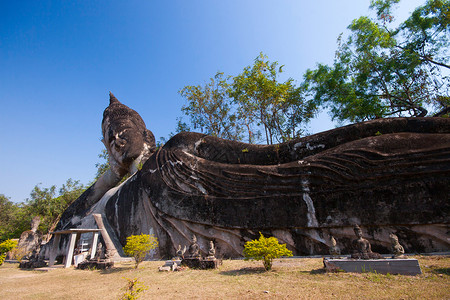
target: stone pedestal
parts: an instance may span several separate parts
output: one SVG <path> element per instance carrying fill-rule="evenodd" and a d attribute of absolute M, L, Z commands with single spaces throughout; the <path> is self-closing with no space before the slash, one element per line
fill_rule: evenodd
<path fill-rule="evenodd" d="M 181 263 L 184 266 L 195 269 L 212 269 L 216 268 L 221 264 L 221 260 L 217 259 L 203 259 L 199 257 L 200 258 L 184 258 Z"/>
<path fill-rule="evenodd" d="M 204 269 L 213 269 L 218 268 L 218 267 L 222 262 L 223 261 L 215 258 L 213 259 L 208 259 L 208 258 L 202 261 L 203 270 Z"/>
<path fill-rule="evenodd" d="M 77 265 L 77 268 L 82 270 L 87 269 L 109 269 L 113 267 L 114 266 L 114 262 L 110 261 L 99 261 L 91 260 L 87 260 L 82 262 Z"/>
<path fill-rule="evenodd" d="M 190 257 L 192 258 L 184 258 L 181 263 L 184 266 L 186 266 L 190 268 L 197 269 L 201 269 L 201 264 L 202 260 L 199 256 L 198 258 L 193 257 L 195 258 Z"/>
<path fill-rule="evenodd" d="M 347 272 L 354 272 L 358 273 L 371 272 L 377 271 L 375 272 L 382 274 L 386 274 L 415 275 L 422 274 L 419 264 L 417 259 L 378 259 L 374 260 L 344 259 L 324 259 L 324 265 L 328 271 L 334 271 L 343 270 Z"/>
<path fill-rule="evenodd" d="M 24 269 L 31 269 L 45 267 L 47 266 L 47 263 L 43 260 L 25 260 L 25 259 L 21 261 L 19 265 L 19 268 Z"/>

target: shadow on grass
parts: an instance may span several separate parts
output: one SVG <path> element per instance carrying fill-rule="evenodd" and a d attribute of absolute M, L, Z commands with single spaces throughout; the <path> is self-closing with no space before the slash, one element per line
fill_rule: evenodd
<path fill-rule="evenodd" d="M 100 269 L 93 267 L 94 268 L 79 269 L 75 269 L 78 271 L 92 272 L 96 272 L 102 275 L 109 274 L 125 272 L 135 270 L 134 266 L 121 266 L 117 267 L 113 267 L 108 269 Z"/>
<path fill-rule="evenodd" d="M 313 275 L 318 274 L 324 274 L 326 273 L 326 269 L 324 268 L 319 268 L 321 269 L 316 269 L 309 271 L 297 271 L 300 273 L 305 274 L 309 274 Z"/>
<path fill-rule="evenodd" d="M 250 268 L 252 267 L 248 267 L 240 269 L 236 270 L 222 271 L 218 274 L 229 276 L 236 276 L 254 274 L 259 274 L 268 272 L 263 268 L 265 267 L 258 267 Z"/>
<path fill-rule="evenodd" d="M 450 268 L 440 268 L 432 270 L 433 273 L 439 274 L 450 275 Z"/>
<path fill-rule="evenodd" d="M 109 269 L 98 270 L 101 275 L 117 273 L 135 270 L 134 266 L 122 266 L 118 267 L 113 267 Z"/>

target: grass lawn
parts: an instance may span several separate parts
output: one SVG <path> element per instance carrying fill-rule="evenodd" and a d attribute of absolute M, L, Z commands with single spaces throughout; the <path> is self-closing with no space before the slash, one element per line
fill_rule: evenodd
<path fill-rule="evenodd" d="M 3 264 L 0 268 L 0 299 L 119 299 L 123 293 L 128 279 L 136 278 L 148 287 L 142 294 L 142 299 L 293 299 L 450 299 L 450 257 L 436 256 L 415 256 L 419 261 L 423 274 L 415 276 L 391 275 L 382 275 L 374 273 L 324 273 L 322 259 L 312 258 L 279 259 L 274 261 L 273 271 L 265 272 L 261 262 L 234 260 L 224 260 L 222 266 L 215 270 L 194 270 L 188 269 L 177 272 L 159 272 L 158 267 L 163 265 L 164 261 L 147 261 L 142 263 L 136 271 L 132 262 L 117 264 L 113 269 L 105 271 L 95 270 L 59 269 L 47 272 L 20 270 L 17 264 Z"/>

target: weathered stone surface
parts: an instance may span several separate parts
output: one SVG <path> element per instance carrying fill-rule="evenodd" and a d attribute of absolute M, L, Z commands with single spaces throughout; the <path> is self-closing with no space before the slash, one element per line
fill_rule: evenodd
<path fill-rule="evenodd" d="M 393 254 L 392 258 L 405 258 L 403 254 L 404 254 L 404 249 L 399 242 L 398 238 L 395 234 L 391 233 L 389 236 L 389 237 L 391 241 L 391 253 Z"/>
<path fill-rule="evenodd" d="M 89 260 L 85 260 L 77 265 L 76 267 L 79 269 L 83 270 L 87 269 L 91 270 L 94 269 L 99 269 L 103 270 L 112 268 L 114 266 L 114 262 L 110 261 L 103 261 Z"/>
<path fill-rule="evenodd" d="M 99 213 L 105 216 L 105 225 L 115 245 L 124 245 L 129 234 L 154 233 L 159 239 L 159 248 L 152 254 L 156 257 L 174 257 L 177 245 L 189 245 L 192 234 L 197 236 L 200 255 L 207 256 L 209 241 L 214 241 L 217 257 L 237 257 L 242 255 L 243 245 L 247 240 L 257 238 L 259 232 L 276 237 L 297 255 L 316 254 L 327 254 L 333 235 L 342 253 L 350 253 L 354 224 L 360 224 L 366 239 L 371 243 L 373 252 L 390 253 L 389 233 L 393 232 L 400 238 L 406 252 L 448 251 L 450 247 L 448 239 L 450 202 L 450 120 L 443 118 L 392 118 L 354 124 L 277 145 L 253 145 L 225 140 L 196 133 L 184 133 L 176 135 L 146 161 L 143 168 L 120 185 L 107 191 L 98 202 L 86 204 L 82 195 L 68 210 L 59 226 L 92 224 L 91 213 Z"/>
<path fill-rule="evenodd" d="M 47 264 L 44 260 L 40 260 L 30 259 L 31 260 L 23 259 L 25 260 L 21 260 L 19 264 L 19 268 L 24 269 L 30 269 L 46 267 L 47 265 Z"/>
<path fill-rule="evenodd" d="M 160 255 L 174 253 L 174 245 L 190 243 L 186 237 L 196 233 L 205 256 L 207 241 L 216 239 L 218 254 L 228 256 L 241 256 L 244 242 L 257 237 L 258 231 L 275 236 L 297 255 L 327 254 L 331 235 L 335 236 L 343 253 L 351 253 L 351 242 L 353 238 L 353 224 L 357 223 L 364 227 L 364 235 L 370 242 L 375 252 L 390 253 L 389 233 L 395 232 L 403 242 L 407 252 L 447 251 L 450 247 L 447 237 L 450 187 L 450 120 L 438 118 L 397 118 L 379 120 L 351 125 L 275 146 L 248 145 L 194 133 L 178 134 L 149 159 L 142 169 L 114 195 L 105 207 L 106 217 L 119 234 L 120 242 L 124 244 L 126 236 L 141 231 L 157 233 L 160 243 Z M 381 136 L 375 135 L 379 131 Z"/>
<path fill-rule="evenodd" d="M 119 102 L 114 95 L 110 92 L 110 103 L 103 113 L 102 127 L 103 141 L 110 157 L 109 161 L 111 169 L 121 178 L 129 172 L 132 174 L 136 171 L 139 163 L 146 160 L 155 150 L 155 139 L 153 133 L 147 129 L 143 120 L 137 112 Z"/>
<path fill-rule="evenodd" d="M 362 237 L 362 231 L 361 229 L 357 224 L 354 228 L 355 235 L 358 237 L 352 242 L 353 246 L 353 252 L 351 256 L 351 258 L 360 259 L 379 259 L 383 257 L 379 254 L 374 252 L 372 252 L 370 242 L 366 239 Z"/>
<path fill-rule="evenodd" d="M 39 253 L 41 245 L 42 239 L 42 232 L 38 231 L 38 227 L 40 223 L 40 218 L 41 217 L 37 216 L 32 219 L 31 224 L 31 230 L 24 231 L 19 238 L 17 247 L 19 251 L 23 256 L 23 259 L 29 260 L 33 253 Z"/>
<path fill-rule="evenodd" d="M 74 228 L 92 228 L 97 225 L 92 215 L 98 213 L 103 216 L 105 203 L 109 198 L 113 194 L 119 189 L 116 186 L 126 173 L 134 174 L 138 170 L 138 166 L 144 163 L 155 150 L 155 140 L 152 132 L 147 129 L 143 120 L 137 112 L 119 102 L 114 95 L 110 92 L 110 104 L 104 111 L 102 123 L 103 142 L 109 154 L 109 164 L 111 168 L 107 171 L 73 203 L 66 209 L 55 229 L 55 231 Z M 119 254 L 124 254 L 121 250 L 121 246 L 115 236 L 110 224 L 105 224 L 106 229 L 113 234 L 113 241 L 119 249 Z M 63 254 L 68 242 L 68 238 L 61 238 L 59 245 L 59 254 Z M 43 249 L 47 257 L 49 254 L 49 245 Z M 104 202 L 99 201 L 104 198 Z M 50 246 L 54 239 L 51 240 Z"/>
<path fill-rule="evenodd" d="M 90 210 L 104 195 L 107 192 L 114 188 L 127 173 L 134 174 L 138 169 L 138 165 L 144 163 L 155 150 L 155 139 L 153 133 L 147 129 L 143 120 L 137 112 L 119 102 L 114 95 L 110 92 L 110 103 L 103 113 L 102 127 L 103 141 L 109 155 L 109 162 L 110 168 L 69 207 L 63 214 L 55 230 L 62 230 L 80 226 L 81 219 L 90 214 Z"/>

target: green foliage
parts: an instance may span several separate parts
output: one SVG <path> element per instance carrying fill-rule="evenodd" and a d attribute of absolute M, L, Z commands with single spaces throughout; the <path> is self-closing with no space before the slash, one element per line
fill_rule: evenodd
<path fill-rule="evenodd" d="M 193 86 L 186 86 L 178 92 L 189 102 L 182 107 L 182 112 L 190 118 L 190 122 L 194 129 L 199 129 L 206 134 L 233 140 L 241 140 L 242 134 L 236 113 L 233 108 L 229 97 L 228 96 L 229 83 L 227 82 L 228 78 L 221 72 L 217 72 L 215 76 L 202 86 L 201 85 Z M 189 131 L 189 127 L 179 118 L 177 132 Z"/>
<path fill-rule="evenodd" d="M 59 196 L 55 197 L 56 191 L 56 186 L 52 186 L 49 188 L 42 188 L 38 185 L 35 186 L 30 195 L 31 199 L 27 201 L 27 205 L 26 209 L 29 215 L 28 220 L 28 225 L 32 217 L 37 215 L 41 216 L 41 222 L 39 229 L 45 233 L 53 230 L 62 214 L 68 206 L 80 196 L 86 188 L 76 180 L 68 179 L 59 190 Z"/>
<path fill-rule="evenodd" d="M 278 78 L 282 71 L 283 65 L 278 67 L 278 62 L 270 62 L 265 54 L 261 53 L 255 60 L 253 66 L 247 66 L 242 73 L 232 78 L 232 84 L 230 89 L 230 93 L 238 107 L 238 118 L 244 121 L 244 125 L 248 128 L 249 142 L 252 142 L 251 136 L 254 131 L 255 124 L 262 127 L 267 144 L 272 144 L 276 142 L 283 142 L 300 136 L 303 132 L 300 125 L 309 121 L 313 117 L 314 107 L 305 101 L 301 92 L 294 84 L 293 79 L 290 78 L 283 82 L 279 82 Z"/>
<path fill-rule="evenodd" d="M 19 207 L 14 203 L 10 201 L 7 197 L 0 193 L 0 241 L 2 241 L 15 237 L 16 234 L 15 229 L 19 226 L 12 226 L 17 224 L 17 218 Z M 19 228 L 20 231 L 20 225 Z"/>
<path fill-rule="evenodd" d="M 17 247 L 17 241 L 9 240 L 3 241 L 5 242 L 0 243 L 0 265 L 2 265 L 6 257 L 6 254 L 7 252 L 12 250 Z"/>
<path fill-rule="evenodd" d="M 279 76 L 282 72 L 282 67 L 276 62 L 270 62 L 264 54 L 260 53 L 252 66 L 245 67 L 242 73 L 236 76 L 226 76 L 219 71 L 205 86 L 187 86 L 180 91 L 181 95 L 187 99 L 188 104 L 182 107 L 182 112 L 189 117 L 194 129 L 200 128 L 203 133 L 228 139 L 242 141 L 246 138 L 250 144 L 259 141 L 263 132 L 267 145 L 276 142 L 282 142 L 299 136 L 303 133 L 302 124 L 308 122 L 313 116 L 315 109 L 315 104 L 311 105 L 312 102 L 304 102 L 302 90 L 295 86 L 292 78 L 279 83 Z M 191 128 L 179 118 L 177 132 L 185 131 Z"/>
<path fill-rule="evenodd" d="M 278 240 L 274 237 L 267 238 L 260 232 L 260 238 L 257 240 L 248 241 L 244 246 L 244 254 L 245 260 L 262 260 L 266 270 L 270 270 L 272 266 L 273 259 L 278 258 L 284 256 L 292 256 L 292 252 L 286 248 L 286 244 L 279 244 Z"/>
<path fill-rule="evenodd" d="M 0 241 L 4 241 L 8 239 L 15 238 L 19 238 L 21 233 L 26 230 L 30 230 L 30 223 L 33 216 L 30 216 L 29 208 L 27 204 L 21 203 L 15 203 L 11 201 L 6 197 L 4 195 L 0 195 Z"/>
<path fill-rule="evenodd" d="M 42 188 L 37 184 L 30 193 L 30 198 L 23 203 L 12 203 L 5 195 L 0 195 L 0 241 L 12 238 L 19 238 L 22 232 L 29 230 L 31 221 L 34 216 L 41 216 L 40 230 L 45 233 L 51 230 L 57 223 L 62 214 L 67 207 L 81 195 L 85 188 L 79 181 L 68 179 L 59 190 L 59 194 L 56 198 L 56 185 L 49 188 Z"/>
<path fill-rule="evenodd" d="M 1 243 L 0 244 L 0 255 L 1 253 L 5 253 L 9 251 L 10 251 L 16 247 L 17 247 L 18 242 L 13 240 L 7 240 Z"/>
<path fill-rule="evenodd" d="M 125 288 L 124 289 L 125 291 L 121 299 L 126 300 L 133 300 L 138 299 L 141 295 L 141 293 L 147 289 L 149 288 L 146 286 L 136 278 L 132 279 L 128 278 L 126 278 L 127 282 L 127 284 Z"/>
<path fill-rule="evenodd" d="M 109 162 L 109 155 L 106 149 L 102 149 L 101 153 L 97 156 L 102 159 L 102 161 L 95 164 L 95 166 L 97 169 L 96 176 L 95 174 L 94 182 L 99 178 L 109 169 L 110 169 Z"/>
<path fill-rule="evenodd" d="M 130 256 L 134 257 L 135 261 L 135 268 L 138 268 L 138 265 L 142 262 L 149 251 L 156 248 L 158 244 L 157 238 L 153 235 L 139 234 L 141 235 L 134 235 L 127 237 L 125 246 L 123 249 L 125 253 Z"/>
<path fill-rule="evenodd" d="M 430 108 L 442 116 L 449 113 L 449 100 L 450 78 L 446 74 L 450 68 L 448 55 L 450 26 L 449 20 L 450 5 L 448 0 L 429 0 L 424 6 L 416 8 L 409 18 L 396 28 L 391 28 L 394 18 L 392 14 L 393 5 L 399 2 L 398 0 L 372 0 L 371 7 L 376 13 L 376 20 L 363 16 L 353 21 L 348 28 L 351 33 L 345 42 L 339 36 L 335 60 L 332 66 L 319 64 L 315 70 L 307 70 L 304 76 L 303 88 L 310 95 L 317 106 L 329 107 L 332 117 L 340 121 L 360 121 L 389 116 L 425 116 Z"/>

